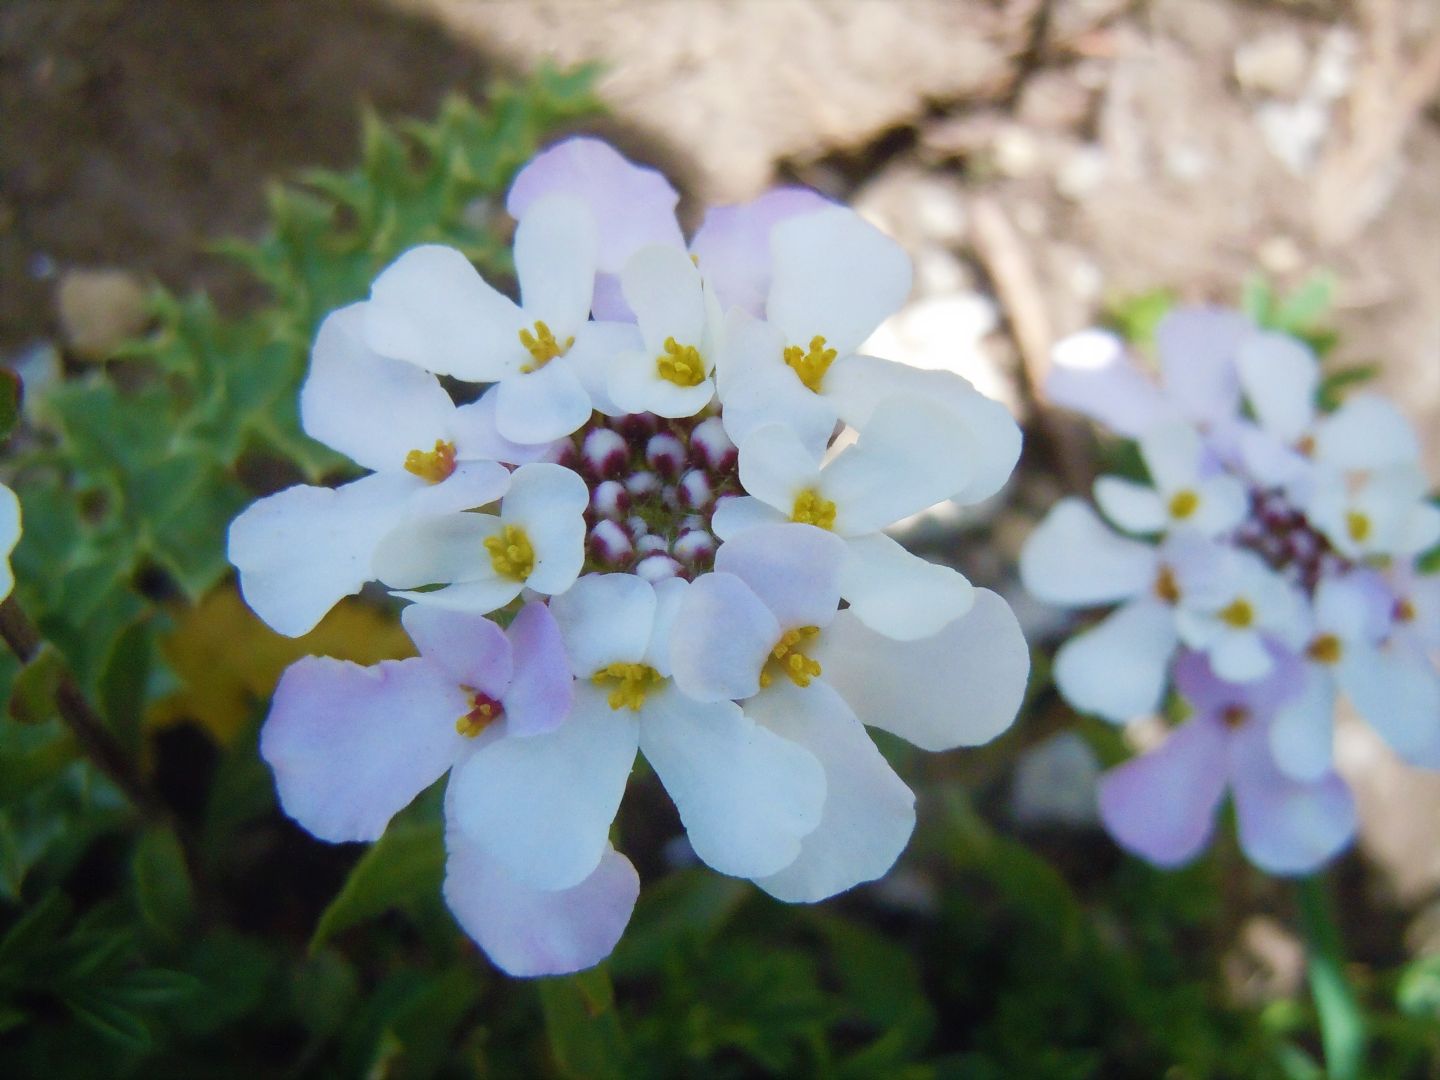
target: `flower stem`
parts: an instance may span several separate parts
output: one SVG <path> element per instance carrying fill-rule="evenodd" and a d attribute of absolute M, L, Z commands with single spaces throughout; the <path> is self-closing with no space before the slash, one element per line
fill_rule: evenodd
<path fill-rule="evenodd" d="M 159 822 L 168 822 L 170 815 L 164 803 L 145 780 L 128 754 L 110 731 L 97 711 L 89 702 L 71 672 L 67 669 L 61 671 L 54 695 L 56 711 L 85 755 L 125 796 L 145 818 Z M 12 596 L 0 604 L 0 637 L 22 663 L 29 663 L 40 651 L 42 640 L 38 631 Z"/>
<path fill-rule="evenodd" d="M 1318 1016 L 1327 1073 L 1331 1080 L 1359 1080 L 1364 1062 L 1366 1035 L 1364 1018 L 1346 974 L 1340 932 L 1335 917 L 1332 899 L 1323 877 L 1318 874 L 1298 881 L 1298 897 L 1302 924 L 1307 944 L 1307 975 Z"/>

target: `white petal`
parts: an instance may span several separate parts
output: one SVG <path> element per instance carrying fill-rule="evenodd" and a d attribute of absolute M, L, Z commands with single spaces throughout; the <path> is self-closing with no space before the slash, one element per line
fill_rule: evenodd
<path fill-rule="evenodd" d="M 1094 484 L 1094 497 L 1101 510 L 1110 521 L 1126 531 L 1136 533 L 1154 533 L 1163 530 L 1170 521 L 1164 501 L 1153 488 L 1115 476 L 1098 477 Z"/>
<path fill-rule="evenodd" d="M 642 660 L 664 677 L 669 677 L 672 672 L 670 657 L 671 637 L 691 582 L 679 577 L 669 577 L 653 585 L 656 605 L 652 632 Z"/>
<path fill-rule="evenodd" d="M 824 491 L 837 505 L 836 530 L 843 535 L 862 535 L 887 527 L 963 490 L 969 480 L 969 464 L 981 451 L 968 432 L 944 405 L 902 394 L 878 404 L 855 444 L 841 452 L 824 470 Z"/>
<path fill-rule="evenodd" d="M 911 553 L 882 532 L 846 541 L 848 556 L 842 568 L 840 590 L 852 613 L 870 628 L 892 639 L 909 640 L 933 636 L 949 623 L 967 613 L 974 602 L 974 589 L 964 576 L 951 567 L 932 563 Z"/>
<path fill-rule="evenodd" d="M 255 502 L 231 523 L 228 535 L 228 559 L 239 570 L 240 589 L 247 603 L 273 629 L 292 637 L 308 633 L 341 598 L 359 591 L 363 584 L 376 576 L 371 563 L 378 544 L 399 519 L 409 495 L 421 482 L 414 477 L 375 474 L 338 489 L 296 486 Z"/>
<path fill-rule="evenodd" d="M 951 426 L 969 435 L 965 464 L 967 478 L 963 487 L 952 496 L 955 502 L 968 505 L 997 493 L 1010 478 L 1023 444 L 1019 427 L 1004 405 L 981 394 L 966 380 L 953 372 L 921 369 L 867 355 L 855 355 L 838 362 L 827 375 L 826 392 L 847 424 L 864 430 L 880 403 L 896 395 L 922 398 L 949 411 Z"/>
<path fill-rule="evenodd" d="M 1279 770 L 1294 780 L 1315 781 L 1331 771 L 1333 760 L 1335 692 L 1331 673 L 1319 664 L 1306 664 L 1303 684 L 1298 695 L 1278 711 L 1268 730 L 1270 751 Z"/>
<path fill-rule="evenodd" d="M 738 445 L 740 478 L 745 491 L 788 518 L 793 511 L 797 495 L 805 489 L 819 489 L 821 473 L 818 458 L 808 450 L 794 430 L 785 424 L 767 423 L 752 429 Z"/>
<path fill-rule="evenodd" d="M 579 379 L 589 395 L 593 408 L 607 415 L 619 415 L 625 411 L 611 400 L 609 390 L 611 368 L 620 356 L 643 349 L 639 329 L 632 323 L 593 321 L 584 324 L 575 331 L 575 341 L 563 359 Z"/>
<path fill-rule="evenodd" d="M 550 595 L 560 594 L 576 580 L 583 566 L 585 526 L 583 514 L 589 500 L 589 492 L 583 480 L 571 470 L 552 463 L 537 463 L 523 466 L 513 474 L 510 490 L 502 504 L 502 521 L 521 525 L 530 540 L 535 556 L 534 568 L 525 583 L 528 587 Z"/>
<path fill-rule="evenodd" d="M 348 306 L 329 315 L 320 326 L 312 351 L 310 370 L 299 396 L 302 425 L 308 435 L 374 471 L 400 471 L 410 450 L 430 451 L 437 440 L 445 439 L 455 406 L 434 376 L 404 361 L 385 358 L 374 353 L 363 340 L 365 303 Z"/>
<path fill-rule="evenodd" d="M 1390 401 L 1372 394 L 1356 394 L 1343 403 L 1339 409 L 1319 421 L 1315 426 L 1316 459 L 1344 471 L 1366 470 L 1416 463 L 1419 457 L 1419 443 L 1408 421 Z"/>
<path fill-rule="evenodd" d="M 1296 338 L 1277 332 L 1263 332 L 1247 337 L 1239 346 L 1236 356 L 1238 374 L 1247 399 L 1264 427 L 1285 443 L 1294 443 L 1305 434 L 1315 416 L 1315 402 L 1319 381 L 1319 365 L 1312 351 Z"/>
<path fill-rule="evenodd" d="M 494 576 L 453 584 L 437 590 L 423 592 L 398 590 L 393 592 L 394 596 L 422 605 L 475 615 L 483 615 L 502 608 L 521 594 L 522 584 L 511 579 Z"/>
<path fill-rule="evenodd" d="M 1072 497 L 1058 501 L 1027 540 L 1020 554 L 1019 569 L 1026 589 L 1046 602 L 1079 607 L 1112 602 L 1147 592 L 1155 579 L 1158 563 L 1154 547 L 1119 535 L 1107 527 L 1085 503 Z"/>
<path fill-rule="evenodd" d="M 447 858 L 443 895 L 460 926 L 476 941 L 495 965 L 516 978 L 562 975 L 590 968 L 606 958 L 617 944 L 629 920 L 639 889 L 639 880 L 631 862 L 608 845 L 596 869 L 584 881 L 566 890 L 546 891 L 522 885 L 453 824 L 447 824 L 446 840 Z"/>
<path fill-rule="evenodd" d="M 4 484 L 0 484 L 0 600 L 5 599 L 13 589 L 14 579 L 10 564 L 10 557 L 20 538 L 22 529 L 21 505 L 13 490 Z"/>
<path fill-rule="evenodd" d="M 478 509 L 499 502 L 510 486 L 510 472 L 494 461 L 470 461 L 460 463 L 449 477 L 437 484 L 421 484 L 413 487 L 405 505 L 406 518 L 438 516 L 465 510 Z"/>
<path fill-rule="evenodd" d="M 510 375 L 496 389 L 496 420 L 498 433 L 505 439 L 522 444 L 547 443 L 571 434 L 590 418 L 592 407 L 590 396 L 575 371 L 560 357 L 534 371 Z"/>
<path fill-rule="evenodd" d="M 411 248 L 384 270 L 372 285 L 371 300 L 365 309 L 365 336 L 369 346 L 382 355 L 409 362 L 429 371 L 479 382 L 492 381 L 506 374 L 525 355 L 517 337 L 523 318 L 514 303 L 486 283 L 461 252 L 438 244 Z"/>
<path fill-rule="evenodd" d="M 1186 423 L 1157 425 L 1149 429 L 1139 440 L 1139 448 L 1147 468 L 1156 485 L 1161 491 L 1172 492 L 1194 486 L 1198 478 L 1201 455 L 1201 440 L 1195 429 Z"/>
<path fill-rule="evenodd" d="M 651 412 L 664 417 L 674 418 L 692 416 L 704 409 L 714 397 L 714 383 L 707 378 L 695 386 L 683 387 L 659 376 L 657 365 L 657 352 L 629 352 L 616 357 L 609 369 L 606 393 L 619 410 L 636 413 Z"/>
<path fill-rule="evenodd" d="M 718 701 L 749 698 L 759 690 L 759 676 L 772 648 L 778 643 L 782 628 L 771 612 L 744 581 L 730 573 L 710 573 L 696 578 L 684 596 L 671 634 L 670 659 L 675 683 L 683 692 L 700 701 Z"/>
<path fill-rule="evenodd" d="M 1116 335 L 1100 330 L 1085 330 L 1062 339 L 1052 350 L 1052 369 L 1045 382 L 1045 395 L 1056 405 L 1077 411 L 1122 436 L 1137 438 L 1156 423 L 1178 419 L 1179 414 L 1151 377 L 1142 372 L 1127 356 L 1124 342 Z"/>
<path fill-rule="evenodd" d="M 566 195 L 550 195 L 534 201 L 520 216 L 514 239 L 514 258 L 526 322 L 544 321 L 558 338 L 570 337 L 588 318 L 594 286 L 597 254 L 596 222 L 582 201 Z"/>
<path fill-rule="evenodd" d="M 809 525 L 786 524 L 749 529 L 719 547 L 714 570 L 739 577 L 772 612 L 783 629 L 808 626 L 825 627 L 833 617 L 839 602 L 839 579 L 846 552 L 844 542 L 833 534 Z"/>
<path fill-rule="evenodd" d="M 888 730 L 929 751 L 986 743 L 1010 726 L 1023 698 L 1029 673 L 1029 651 L 1018 623 L 1005 601 L 990 590 L 976 589 L 972 610 L 929 638 L 898 642 L 871 630 L 846 610 L 820 635 L 812 656 L 822 664 L 822 679 L 837 690 L 863 723 Z"/>
<path fill-rule="evenodd" d="M 1440 675 L 1425 658 L 1402 648 L 1369 648 L 1354 644 L 1346 649 L 1337 673 L 1339 683 L 1358 711 L 1396 752 L 1409 763 L 1426 768 L 1440 768 Z"/>
<path fill-rule="evenodd" d="M 631 574 L 587 574 L 550 602 L 551 611 L 560 627 L 573 672 L 577 678 L 586 679 L 612 663 L 641 661 L 649 644 L 656 613 L 656 590 L 647 582 Z"/>
<path fill-rule="evenodd" d="M 854 351 L 882 320 L 900 308 L 910 292 L 911 274 L 909 259 L 901 247 L 848 208 L 837 207 L 786 219 L 772 230 L 773 275 L 766 316 L 784 332 L 789 343 L 806 347 L 813 336 L 822 334 L 841 355 Z"/>
<path fill-rule="evenodd" d="M 538 154 L 515 176 L 505 205 L 512 217 L 521 218 L 533 203 L 546 195 L 560 193 L 582 199 L 591 211 L 599 232 L 599 259 L 603 270 L 617 273 L 635 250 L 649 244 L 667 244 L 681 249 L 685 245 L 674 212 L 679 195 L 662 173 L 654 169 L 635 165 L 602 140 L 591 137 L 576 137 L 562 140 Z"/>
<path fill-rule="evenodd" d="M 639 739 L 636 722 L 630 710 L 613 710 L 593 687 L 579 684 L 570 718 L 556 731 L 524 737 L 502 737 L 482 747 L 457 770 L 453 782 L 456 819 L 466 835 L 503 865 L 520 883 L 546 890 L 568 889 L 584 880 L 596 868 L 607 847 L 609 830 L 624 791 Z"/>
<path fill-rule="evenodd" d="M 738 307 L 752 315 L 762 315 L 771 279 L 770 235 L 775 225 L 790 217 L 826 208 L 831 203 L 816 192 L 802 188 L 780 188 L 771 190 L 742 205 L 713 207 L 708 210 L 691 243 L 691 249 L 706 280 L 716 291 L 725 308 Z"/>
<path fill-rule="evenodd" d="M 642 712 L 641 749 L 675 803 L 694 851 L 702 860 L 721 873 L 749 877 L 775 873 L 792 863 L 800 851 L 801 839 L 817 827 L 826 798 L 826 776 L 814 754 L 754 722 L 731 702 L 700 704 L 670 687 L 648 697 Z"/>
<path fill-rule="evenodd" d="M 859 721 L 832 688 L 819 681 L 806 688 L 782 686 L 746 705 L 750 715 L 779 735 L 813 752 L 826 772 L 826 797 L 820 825 L 803 839 L 799 856 L 783 870 L 755 882 L 764 890 L 785 902 L 815 902 L 885 874 L 903 851 L 915 823 L 914 796 L 886 762 Z"/>
<path fill-rule="evenodd" d="M 1260 634 L 1253 631 L 1226 631 L 1209 648 L 1210 662 L 1216 674 L 1227 681 L 1242 683 L 1258 681 L 1273 669 L 1273 660 Z"/>
<path fill-rule="evenodd" d="M 511 441 L 500 434 L 498 424 L 498 406 L 500 385 L 490 386 L 478 400 L 456 409 L 451 421 L 451 431 L 456 444 L 457 456 L 462 459 L 483 459 L 515 465 L 548 459 L 555 451 L 556 443 L 521 444 Z"/>
<path fill-rule="evenodd" d="M 1255 331 L 1254 323 L 1238 312 L 1215 308 L 1178 308 L 1168 313 L 1157 326 L 1156 343 L 1163 370 L 1166 394 L 1185 415 L 1201 423 L 1213 423 L 1236 414 L 1239 400 L 1239 385 L 1234 358 L 1240 343 Z"/>
<path fill-rule="evenodd" d="M 1185 522 L 1206 536 L 1218 536 L 1231 530 L 1241 523 L 1249 513 L 1249 498 L 1245 486 L 1236 478 L 1226 475 L 1217 475 L 1200 481 L 1194 489 L 1199 497 L 1199 504 L 1191 518 Z"/>
<path fill-rule="evenodd" d="M 755 428 L 768 423 L 786 424 L 794 429 L 807 449 L 817 457 L 823 452 L 834 431 L 838 415 L 833 401 L 806 388 L 782 360 L 784 341 L 774 326 L 733 310 L 727 320 L 724 337 L 717 364 L 716 379 L 723 406 L 722 419 L 727 433 L 737 445 Z"/>
<path fill-rule="evenodd" d="M 320 839 L 337 842 L 378 839 L 391 818 L 463 755 L 465 739 L 456 732 L 455 721 L 469 709 L 465 695 L 442 670 L 422 659 L 386 661 L 369 668 L 332 658 L 309 656 L 294 663 L 282 676 L 260 738 L 260 753 L 275 773 L 281 805 L 290 816 Z"/>
<path fill-rule="evenodd" d="M 706 330 L 706 313 L 700 273 L 686 252 L 672 247 L 651 246 L 638 251 L 625 265 L 621 277 L 626 302 L 635 314 L 648 352 L 653 356 L 659 355 L 667 338 L 674 338 L 677 344 L 702 347 Z"/>
<path fill-rule="evenodd" d="M 1062 695 L 1077 711 L 1098 715 L 1119 724 L 1159 710 L 1168 680 L 1169 662 L 1177 643 L 1172 611 L 1160 603 L 1141 598 L 1118 609 L 1094 627 L 1068 640 L 1056 654 L 1053 677 Z"/>
<path fill-rule="evenodd" d="M 730 539 L 745 529 L 759 525 L 781 524 L 788 520 L 788 514 L 784 514 L 755 498 L 747 496 L 731 496 L 719 499 L 711 520 L 711 531 L 722 541 Z"/>
<path fill-rule="evenodd" d="M 499 532 L 502 520 L 490 514 L 454 513 L 446 515 L 407 520 L 388 533 L 376 547 L 374 555 L 375 576 L 391 588 L 408 589 L 430 584 L 490 580 L 496 576 L 490 556 L 484 545 L 485 540 Z"/>

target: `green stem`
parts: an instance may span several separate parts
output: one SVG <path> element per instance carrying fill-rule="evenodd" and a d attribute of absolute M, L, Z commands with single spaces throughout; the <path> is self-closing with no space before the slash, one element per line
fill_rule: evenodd
<path fill-rule="evenodd" d="M 1335 919 L 1333 904 L 1323 877 L 1317 874 L 1298 882 L 1298 897 L 1302 924 L 1307 943 L 1307 975 L 1318 1016 L 1327 1072 L 1330 1080 L 1359 1080 L 1365 1059 L 1366 1030 L 1364 1018 L 1346 974 L 1340 931 Z"/>

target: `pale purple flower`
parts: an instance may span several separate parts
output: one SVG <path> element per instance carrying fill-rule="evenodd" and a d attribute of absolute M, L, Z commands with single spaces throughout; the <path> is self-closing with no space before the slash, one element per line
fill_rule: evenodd
<path fill-rule="evenodd" d="M 1295 658 L 1276 648 L 1268 677 L 1245 685 L 1231 683 L 1216 676 L 1201 653 L 1183 652 L 1175 666 L 1176 687 L 1192 708 L 1193 716 L 1171 732 L 1159 747 L 1106 772 L 1099 781 L 1099 804 L 1103 824 L 1122 846 L 1162 867 L 1180 866 L 1196 857 L 1210 842 L 1220 804 L 1228 790 L 1234 799 L 1240 845 L 1253 864 L 1275 875 L 1309 874 L 1344 849 L 1353 837 L 1356 823 L 1353 800 L 1343 780 L 1328 770 L 1309 782 L 1292 779 L 1276 768 L 1266 732 L 1274 712 L 1296 693 L 1300 681 Z"/>

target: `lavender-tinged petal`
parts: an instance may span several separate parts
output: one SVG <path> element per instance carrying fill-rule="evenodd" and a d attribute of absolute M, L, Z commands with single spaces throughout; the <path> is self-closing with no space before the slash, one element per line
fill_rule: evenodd
<path fill-rule="evenodd" d="M 1101 821 L 1120 845 L 1159 866 L 1174 867 L 1190 861 L 1207 845 L 1213 831 L 1215 815 L 1226 788 L 1228 736 L 1221 725 L 1199 717 L 1174 730 L 1160 747 L 1109 770 L 1100 777 L 1098 792 Z"/>
<path fill-rule="evenodd" d="M 426 605 L 409 605 L 401 613 L 402 624 L 422 656 L 445 672 L 455 683 L 499 699 L 511 682 L 514 669 L 514 656 L 511 644 L 499 626 L 483 616 Z"/>
<path fill-rule="evenodd" d="M 320 839 L 333 842 L 377 840 L 391 818 L 465 753 L 464 739 L 456 731 L 455 722 L 469 707 L 464 694 L 443 670 L 421 658 L 383 662 L 370 668 L 325 657 L 304 657 L 283 674 L 260 738 L 260 754 L 274 772 L 281 805 L 292 818 Z"/>
<path fill-rule="evenodd" d="M 508 734 L 522 737 L 546 733 L 559 727 L 567 718 L 573 703 L 574 683 L 559 626 L 547 606 L 539 601 L 532 601 L 521 610 L 508 629 L 508 637 L 515 654 L 514 675 L 503 699 Z"/>
<path fill-rule="evenodd" d="M 756 317 L 763 315 L 771 278 L 770 234 L 776 224 L 793 216 L 826 208 L 832 204 L 817 192 L 801 188 L 777 188 L 743 204 L 710 208 L 690 246 L 700 268 L 726 310 L 737 307 Z"/>

